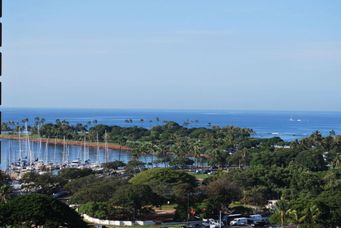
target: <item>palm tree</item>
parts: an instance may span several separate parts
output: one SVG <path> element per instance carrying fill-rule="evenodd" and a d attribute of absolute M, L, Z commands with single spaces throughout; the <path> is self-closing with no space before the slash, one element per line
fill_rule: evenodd
<path fill-rule="evenodd" d="M 16 124 L 14 121 L 9 121 L 9 125 L 11 128 L 11 130 L 15 130 Z"/>
<path fill-rule="evenodd" d="M 133 159 L 134 159 L 138 160 L 139 156 L 140 158 L 142 154 L 146 151 L 146 147 L 143 143 L 137 142 L 131 142 L 129 145 L 129 147 L 133 150 L 131 151 L 132 153 Z"/>
<path fill-rule="evenodd" d="M 279 200 L 276 204 L 276 211 L 275 213 L 279 214 L 281 222 L 281 225 L 283 228 L 286 221 L 286 217 L 288 213 L 287 214 L 289 207 L 289 205 L 287 201 L 283 200 Z"/>
<path fill-rule="evenodd" d="M 190 147 L 191 145 L 194 155 L 194 156 L 196 159 L 196 165 L 198 168 L 199 164 L 199 159 L 201 155 L 203 148 L 203 146 L 200 140 L 195 140 L 197 141 L 191 142 Z"/>
<path fill-rule="evenodd" d="M 154 158 L 161 152 L 161 148 L 159 146 L 155 144 L 151 144 L 150 151 L 151 149 L 152 157 L 152 165 L 154 165 Z"/>
<path fill-rule="evenodd" d="M 7 203 L 10 197 L 10 194 L 11 190 L 9 186 L 4 184 L 0 186 L 0 202 L 3 203 Z"/>
<path fill-rule="evenodd" d="M 332 162 L 332 167 L 335 168 L 340 167 L 341 165 L 341 156 L 339 153 L 339 156 L 338 154 Z"/>
<path fill-rule="evenodd" d="M 28 118 L 25 118 L 20 121 L 24 124 L 22 125 L 28 124 L 29 120 Z"/>
<path fill-rule="evenodd" d="M 299 228 L 301 221 L 302 223 L 301 218 L 298 213 L 297 210 L 293 209 L 289 209 L 287 212 L 288 215 L 291 221 L 295 224 L 297 228 Z"/>
<path fill-rule="evenodd" d="M 21 129 L 21 127 L 19 122 L 18 120 L 15 124 L 16 128 L 15 126 L 16 129 L 15 130 L 19 132 Z"/>
<path fill-rule="evenodd" d="M 317 220 L 321 212 L 317 206 L 313 204 L 314 205 L 310 205 L 304 209 L 303 214 L 302 218 L 301 216 L 301 221 L 307 224 L 307 227 L 310 228 L 310 226 L 317 223 Z"/>
<path fill-rule="evenodd" d="M 142 118 L 140 119 L 141 127 L 143 127 L 144 123 L 144 119 Z"/>
<path fill-rule="evenodd" d="M 169 155 L 170 148 L 169 146 L 162 144 L 160 144 L 159 147 L 158 155 L 157 155 L 161 160 L 164 164 L 164 165 L 166 168 L 170 159 L 170 153 Z"/>

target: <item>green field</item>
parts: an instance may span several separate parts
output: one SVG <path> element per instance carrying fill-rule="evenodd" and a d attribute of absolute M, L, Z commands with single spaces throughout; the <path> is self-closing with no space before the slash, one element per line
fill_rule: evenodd
<path fill-rule="evenodd" d="M 202 174 L 198 173 L 200 174 L 192 172 L 186 172 L 189 174 L 193 176 L 198 180 L 201 181 L 209 177 L 211 176 L 208 174 Z"/>

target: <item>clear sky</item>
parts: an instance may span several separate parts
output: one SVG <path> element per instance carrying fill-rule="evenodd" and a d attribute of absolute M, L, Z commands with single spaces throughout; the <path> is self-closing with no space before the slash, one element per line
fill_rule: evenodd
<path fill-rule="evenodd" d="M 72 107 L 186 109 L 276 110 L 308 110 L 341 111 L 341 0 L 280 0 L 276 1 L 248 0 L 229 1 L 224 0 L 51 0 L 3 0 L 3 105 L 11 107 Z"/>

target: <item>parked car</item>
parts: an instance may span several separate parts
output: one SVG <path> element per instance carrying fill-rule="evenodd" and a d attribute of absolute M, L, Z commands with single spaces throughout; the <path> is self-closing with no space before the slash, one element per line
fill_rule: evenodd
<path fill-rule="evenodd" d="M 204 219 L 202 225 L 202 227 L 209 228 L 216 228 L 220 227 L 219 225 L 219 221 L 213 220 L 215 219 L 209 218 L 211 219 Z M 224 224 L 222 221 L 220 225 L 221 225 L 222 228 L 224 225 Z"/>
<path fill-rule="evenodd" d="M 253 222 L 256 222 L 263 221 L 263 219 L 262 215 L 258 214 L 253 214 L 255 215 L 250 215 L 248 219 Z"/>
<path fill-rule="evenodd" d="M 248 218 L 244 217 L 240 217 L 242 218 L 237 218 L 230 222 L 230 225 L 233 226 L 244 226 L 248 225 Z"/>
<path fill-rule="evenodd" d="M 226 224 L 230 224 L 230 222 L 237 218 L 243 217 L 243 215 L 241 214 L 230 214 L 228 215 L 224 215 L 222 219 L 222 221 Z"/>
<path fill-rule="evenodd" d="M 263 226 L 267 224 L 268 223 L 267 218 L 266 218 L 259 214 L 254 214 L 256 215 L 250 215 L 248 219 L 250 225 L 254 227 L 259 226 Z"/>

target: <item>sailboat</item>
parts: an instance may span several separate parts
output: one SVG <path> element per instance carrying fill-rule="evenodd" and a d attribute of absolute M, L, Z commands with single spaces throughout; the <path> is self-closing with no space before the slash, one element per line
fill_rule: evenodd
<path fill-rule="evenodd" d="M 83 158 L 84 164 L 89 164 L 90 162 L 89 153 L 86 142 L 86 137 L 84 137 L 84 143 Z"/>
<path fill-rule="evenodd" d="M 17 160 L 21 161 L 22 159 L 22 153 L 21 138 L 21 132 L 19 128 L 18 132 L 19 140 L 18 144 L 19 142 L 19 159 Z"/>
<path fill-rule="evenodd" d="M 76 168 L 80 167 L 82 162 L 81 163 L 82 159 L 81 154 L 81 150 L 78 150 L 78 154 L 77 159 L 72 160 L 70 164 L 71 167 L 75 167 Z M 85 148 L 85 137 L 84 139 L 84 143 L 83 144 Z M 84 153 L 83 151 L 83 155 L 84 157 Z"/>
<path fill-rule="evenodd" d="M 26 136 L 26 145 L 27 151 L 26 151 L 28 159 L 28 167 L 27 165 L 26 169 L 32 169 L 33 167 L 33 159 L 34 161 L 31 147 L 31 143 L 30 141 L 28 129 L 27 122 L 25 122 L 25 130 L 24 132 Z"/>
<path fill-rule="evenodd" d="M 46 143 L 45 146 L 45 164 L 48 164 L 48 148 L 49 138 L 48 138 Z"/>
<path fill-rule="evenodd" d="M 100 163 L 99 158 L 99 139 L 98 134 L 97 132 L 96 139 L 96 147 L 97 145 L 96 152 L 96 164 L 99 164 Z"/>
<path fill-rule="evenodd" d="M 107 133 L 105 130 L 105 136 L 104 134 L 105 142 L 105 163 L 109 162 L 109 155 L 108 146 L 107 137 Z"/>
<path fill-rule="evenodd" d="M 19 127 L 18 132 L 18 140 L 19 138 L 18 143 L 19 145 L 18 146 L 19 152 L 18 159 L 13 161 L 10 165 L 9 169 L 11 170 L 15 170 L 20 169 L 24 166 L 23 154 L 21 142 L 21 131 Z M 10 154 L 11 152 L 11 143 L 10 145 Z"/>
<path fill-rule="evenodd" d="M 11 141 L 9 141 L 9 152 L 7 156 L 6 171 L 10 171 L 11 167 L 11 160 L 12 148 Z"/>
<path fill-rule="evenodd" d="M 66 140 L 64 135 L 63 141 L 63 145 L 62 158 L 62 165 L 65 166 L 66 166 L 68 162 L 67 159 L 67 155 Z"/>
<path fill-rule="evenodd" d="M 57 144 L 57 140 L 55 137 L 54 142 L 54 148 L 53 161 L 56 162 L 56 148 Z"/>

